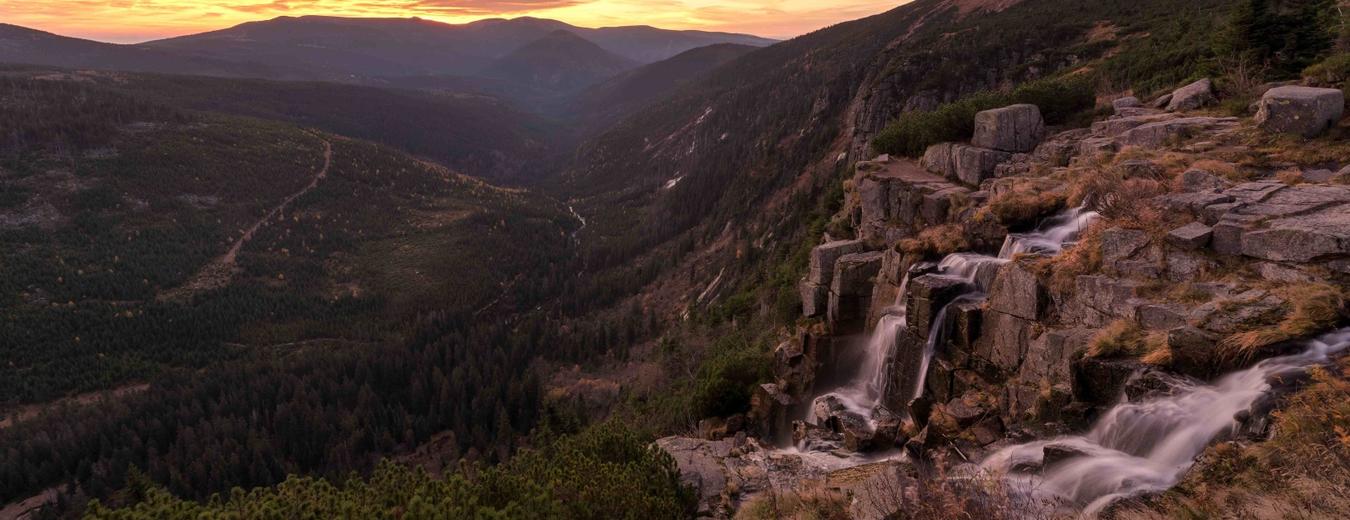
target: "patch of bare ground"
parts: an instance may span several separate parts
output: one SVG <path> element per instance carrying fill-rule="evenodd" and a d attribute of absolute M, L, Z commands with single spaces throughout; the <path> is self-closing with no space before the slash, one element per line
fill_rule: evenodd
<path fill-rule="evenodd" d="M 41 493 L 23 500 L 8 504 L 0 509 L 0 520 L 27 520 L 34 517 L 42 507 L 55 502 L 59 496 L 59 492 L 58 488 L 49 488 Z"/>
<path fill-rule="evenodd" d="M 158 299 L 162 301 L 178 301 L 190 299 L 195 294 L 228 286 L 235 272 L 237 257 L 240 251 L 264 225 L 278 216 L 296 199 L 311 191 L 327 176 L 332 158 L 332 143 L 325 139 L 322 165 L 308 184 L 299 191 L 288 196 L 242 234 L 223 255 L 211 261 L 183 285 L 160 294 Z"/>
<path fill-rule="evenodd" d="M 149 388 L 149 384 L 139 383 L 106 390 L 81 394 L 46 403 L 26 405 L 9 412 L 4 412 L 0 418 L 0 430 L 1 430 L 36 417 L 45 411 L 70 406 L 81 406 L 90 405 L 105 401 L 118 399 L 143 392 Z M 0 520 L 4 520 L 4 516 L 0 515 Z"/>

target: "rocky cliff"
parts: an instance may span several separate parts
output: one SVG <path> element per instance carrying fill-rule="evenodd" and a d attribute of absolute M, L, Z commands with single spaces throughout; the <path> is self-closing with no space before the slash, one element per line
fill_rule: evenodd
<path fill-rule="evenodd" d="M 1146 104 L 1130 97 L 1114 102 L 1114 114 L 1079 129 L 1046 129 L 1037 106 L 1020 105 L 979 113 L 972 142 L 933 145 L 919 162 L 883 156 L 856 164 L 839 221 L 848 221 L 853 236 L 828 236 L 812 251 L 810 269 L 800 285 L 806 323 L 775 351 L 775 382 L 761 386 L 744 426 L 706 425 L 700 438 L 666 438 L 657 444 L 675 456 L 687 480 L 702 493 L 702 515 L 727 516 L 751 500 L 810 484 L 847 497 L 851 516 L 876 519 L 895 512 L 934 474 L 986 470 L 1000 480 L 1023 473 L 1052 484 L 1056 465 L 1099 463 L 1102 446 L 1152 460 L 1089 434 L 1082 443 L 1020 444 L 1096 428 L 1123 403 L 1169 402 L 1211 390 L 1205 382 L 1236 371 L 1267 375 L 1237 406 L 1216 422 L 1223 432 L 1196 434 L 1195 450 L 1173 453 L 1183 471 L 1206 444 L 1219 438 L 1264 439 L 1270 435 L 1268 416 L 1305 368 L 1327 357 L 1306 358 L 1307 340 L 1346 323 L 1345 291 L 1350 278 L 1350 147 L 1341 139 L 1344 96 L 1340 90 L 1285 86 L 1267 90 L 1250 119 L 1215 115 L 1213 85 L 1205 79 Z M 1145 489 L 1126 485 L 1051 495 L 1049 512 L 1086 508 L 1094 514 L 1117 498 L 1165 489 L 1179 478 L 1174 471 Z M 1133 431 L 1134 438 L 1166 443 L 1176 429 L 1149 418 L 1152 431 Z M 1322 341 L 1342 349 L 1339 335 Z M 898 107 L 920 101 L 889 98 Z"/>

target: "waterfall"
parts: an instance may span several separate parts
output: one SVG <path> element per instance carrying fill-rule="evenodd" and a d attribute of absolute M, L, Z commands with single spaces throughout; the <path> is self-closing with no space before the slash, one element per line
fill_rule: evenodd
<path fill-rule="evenodd" d="M 944 340 L 945 320 L 951 305 L 963 302 L 982 301 L 997 270 L 1017 253 L 1056 253 L 1098 215 L 1094 212 L 1075 207 L 1049 219 L 1035 231 L 1020 235 L 1008 235 L 999 257 L 967 252 L 948 254 L 937 266 L 933 274 L 958 279 L 967 287 L 966 291 L 938 312 L 922 354 L 919 373 L 914 375 L 914 391 L 905 397 L 907 401 L 920 396 L 928 368 L 939 344 Z M 902 282 L 895 302 L 880 320 L 868 338 L 862 365 L 849 383 L 820 395 L 834 395 L 849 411 L 869 420 L 888 390 L 898 335 L 908 326 L 906 300 L 910 277 L 907 272 Z M 815 419 L 812 405 L 806 412 L 807 421 Z M 893 412 L 904 414 L 906 410 L 897 410 Z"/>
<path fill-rule="evenodd" d="M 1058 253 L 1084 229 L 1099 217 L 1098 213 L 1078 207 L 1066 211 L 1046 221 L 1038 231 L 1025 234 L 1009 234 L 999 254 L 999 258 L 1010 259 L 1020 253 L 1032 253 L 1053 255 Z"/>
<path fill-rule="evenodd" d="M 1310 367 L 1330 362 L 1331 356 L 1350 348 L 1350 327 L 1309 341 L 1307 349 L 1299 354 L 1265 360 L 1248 369 L 1229 374 L 1212 385 L 1196 385 L 1179 389 L 1174 395 L 1136 402 L 1126 400 L 1109 410 L 1086 434 L 1033 442 L 1006 448 L 989 456 L 982 464 L 984 469 L 1010 476 L 1009 482 L 1021 482 L 1022 491 L 1049 502 L 1067 501 L 1083 508 L 1085 515 L 1094 515 L 1115 500 L 1168 489 L 1178 481 L 1200 453 L 1214 440 L 1232 432 L 1238 424 L 1235 415 L 1249 410 L 1270 392 L 1272 380 L 1305 372 Z M 1059 446 L 1078 454 L 1045 468 L 1042 475 L 1018 475 L 1014 469 L 1028 465 L 1042 465 L 1046 446 Z"/>

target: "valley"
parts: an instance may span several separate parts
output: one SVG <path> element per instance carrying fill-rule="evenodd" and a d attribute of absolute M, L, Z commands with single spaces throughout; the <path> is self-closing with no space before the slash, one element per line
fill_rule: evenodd
<path fill-rule="evenodd" d="M 1350 120 L 1346 115 L 1347 4 L 1339 0 L 917 1 L 782 41 L 735 33 L 625 26 L 594 29 L 530 16 L 451 24 L 416 18 L 277 17 L 210 32 L 128 45 L 100 43 L 0 23 L 0 504 L 11 518 L 829 518 L 1338 518 L 1350 513 L 1350 390 L 1350 236 Z"/>

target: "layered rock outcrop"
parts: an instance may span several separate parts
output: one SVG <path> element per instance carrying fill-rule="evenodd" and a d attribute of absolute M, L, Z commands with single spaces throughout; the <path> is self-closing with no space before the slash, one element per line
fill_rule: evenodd
<path fill-rule="evenodd" d="M 918 460 L 972 460 L 1009 438 L 1075 429 L 1123 396 L 1140 400 L 1169 394 L 1266 357 L 1289 353 L 1291 343 L 1272 334 L 1305 298 L 1325 298 L 1334 307 L 1350 284 L 1350 187 L 1340 177 L 1350 164 L 1292 164 L 1263 157 L 1266 149 L 1250 141 L 1282 130 L 1270 116 L 1253 120 L 1185 114 L 1216 101 L 1208 81 L 1180 88 L 1155 109 L 1128 98 L 1115 104 L 1115 115 L 1085 128 L 1039 136 L 1031 110 L 1015 106 L 982 115 L 973 144 L 942 144 L 929 148 L 920 165 L 897 158 L 859 164 L 850 206 L 857 239 L 818 246 L 802 290 L 807 316 L 819 316 L 818 287 L 828 286 L 824 328 L 834 334 L 856 333 L 858 317 L 871 313 L 872 343 L 887 344 L 880 387 L 854 386 L 877 394 L 873 402 L 854 394 L 820 394 L 810 370 L 828 362 L 791 342 L 779 347 L 778 380 L 757 391 L 756 410 L 813 409 L 814 422 L 793 421 L 797 450 L 776 453 L 800 457 L 785 474 L 818 478 L 858 451 L 905 450 Z M 1006 232 L 991 206 L 1016 200 L 1065 200 L 1103 213 L 1062 238 L 1064 247 L 1029 247 L 991 261 L 997 247 L 980 237 Z M 935 225 L 957 228 L 990 268 L 955 272 L 935 254 L 899 246 Z M 728 476 L 748 461 L 761 470 L 788 459 L 731 453 L 718 459 Z M 1042 466 L 1081 455 L 1071 446 L 1046 445 Z M 904 309 L 902 326 L 886 329 L 877 324 L 879 308 Z M 765 412 L 751 416 L 779 431 L 793 417 Z M 858 349 L 858 342 L 835 335 L 832 350 Z M 1243 431 L 1261 432 L 1260 420 L 1243 419 Z M 1335 324 L 1334 314 L 1310 330 Z M 1255 342 L 1236 356 L 1234 345 Z M 706 463 L 690 462 L 694 474 Z"/>

